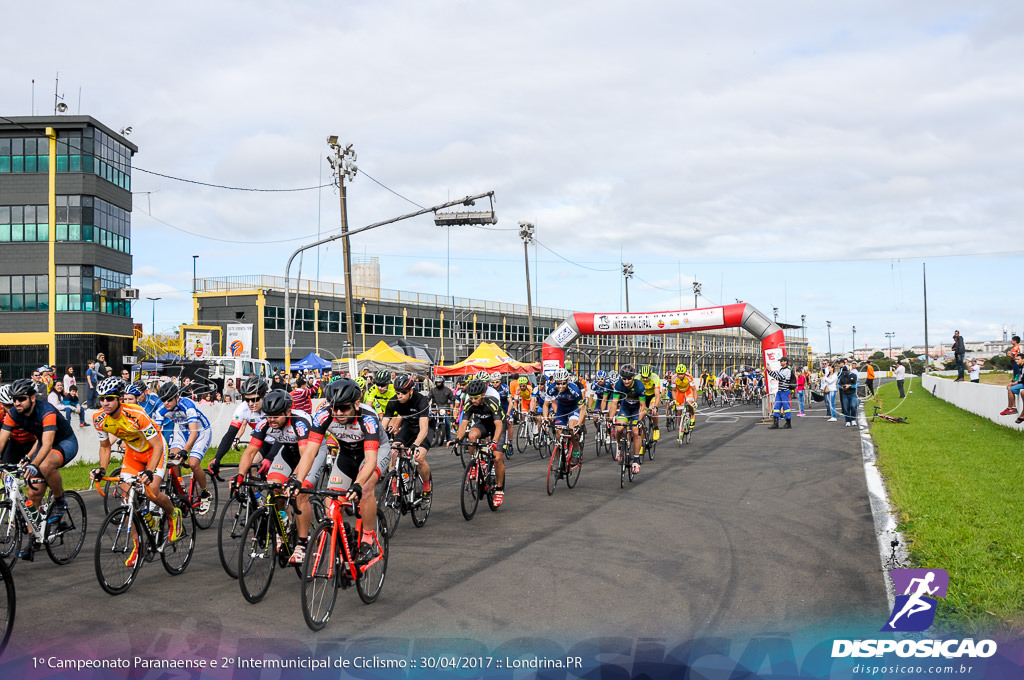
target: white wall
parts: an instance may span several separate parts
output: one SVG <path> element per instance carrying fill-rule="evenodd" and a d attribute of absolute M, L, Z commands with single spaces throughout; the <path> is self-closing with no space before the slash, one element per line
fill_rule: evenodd
<path fill-rule="evenodd" d="M 1008 406 L 1005 386 L 988 385 L 980 383 L 962 382 L 954 382 L 950 379 L 940 378 L 925 374 L 922 378 L 922 387 L 935 396 L 960 408 L 1008 427 L 1019 430 L 1024 430 L 1024 423 L 1016 425 L 1014 416 L 1002 416 L 998 414 Z M 1020 406 L 1018 398 L 1018 410 Z"/>

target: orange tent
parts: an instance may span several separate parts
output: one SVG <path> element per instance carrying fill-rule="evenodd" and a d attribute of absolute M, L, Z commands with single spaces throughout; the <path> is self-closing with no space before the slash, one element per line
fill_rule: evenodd
<path fill-rule="evenodd" d="M 540 371 L 540 364 L 519 362 L 510 356 L 499 346 L 492 343 L 482 342 L 469 357 L 462 361 L 447 367 L 436 366 L 434 370 L 435 375 L 449 376 L 454 375 L 471 375 L 481 371 L 489 373 L 536 373 Z"/>

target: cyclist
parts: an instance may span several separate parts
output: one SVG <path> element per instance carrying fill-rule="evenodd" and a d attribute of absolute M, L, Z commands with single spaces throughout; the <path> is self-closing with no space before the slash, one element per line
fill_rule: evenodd
<path fill-rule="evenodd" d="M 653 371 L 650 365 L 642 365 L 639 371 L 640 381 L 644 388 L 644 403 L 648 413 L 651 415 L 653 426 L 653 440 L 658 441 L 660 436 L 659 425 L 659 414 L 658 409 L 660 402 L 662 390 L 660 377 Z"/>
<path fill-rule="evenodd" d="M 357 386 L 360 390 L 361 396 L 362 401 L 366 402 L 368 388 L 367 381 L 361 376 L 356 376 L 353 380 Z"/>
<path fill-rule="evenodd" d="M 418 473 L 423 483 L 423 497 L 430 498 L 432 491 L 432 474 L 425 458 L 432 439 L 429 415 L 429 399 L 415 390 L 415 381 L 410 375 L 401 375 L 395 378 L 393 386 L 396 396 L 389 401 L 384 411 L 383 426 L 395 439 L 413 450 Z"/>
<path fill-rule="evenodd" d="M 166 465 L 165 444 L 160 432 L 141 406 L 123 401 L 127 384 L 119 377 L 108 377 L 98 383 L 96 389 L 100 402 L 100 410 L 93 416 L 93 425 L 99 436 L 99 467 L 92 469 L 91 477 L 94 482 L 100 481 L 110 461 L 111 453 L 111 436 L 124 442 L 125 452 L 121 467 L 121 479 L 124 484 L 136 478 L 146 486 L 148 496 L 162 509 L 170 520 L 169 541 L 177 541 L 182 537 L 181 510 L 172 504 L 169 497 L 160 489 Z M 138 542 L 126 561 L 126 566 L 133 566 L 138 557 Z"/>
<path fill-rule="evenodd" d="M 496 443 L 502 434 L 503 426 L 499 401 L 488 393 L 489 389 L 485 381 L 475 378 L 467 384 L 465 391 L 466 402 L 455 441 L 449 443 L 449 447 L 462 442 L 468 436 L 470 445 L 475 445 L 483 436 L 491 437 L 491 446 L 495 459 L 496 487 L 494 501 L 495 508 L 503 504 L 504 492 L 505 468 L 502 451 Z"/>
<path fill-rule="evenodd" d="M 395 390 L 391 383 L 392 380 L 390 371 L 380 370 L 373 375 L 373 384 L 369 386 L 366 392 L 366 402 L 370 404 L 379 414 L 383 414 L 385 408 L 387 404 L 395 395 Z"/>
<path fill-rule="evenodd" d="M 595 420 L 600 407 L 608 388 L 607 381 L 607 373 L 603 370 L 598 370 L 595 374 L 590 386 L 588 405 L 588 409 L 594 416 Z"/>
<path fill-rule="evenodd" d="M 689 424 L 691 428 L 695 425 L 696 403 L 697 396 L 694 377 L 687 372 L 687 366 L 681 363 L 676 366 L 671 385 L 673 389 L 674 401 L 677 406 L 684 407 L 689 416 Z M 680 415 L 680 434 L 683 429 L 682 420 L 686 415 Z"/>
<path fill-rule="evenodd" d="M 10 397 L 13 407 L 5 413 L 0 431 L 0 451 L 4 451 L 6 462 L 16 463 L 27 460 L 23 475 L 29 483 L 25 495 L 36 508 L 40 506 L 46 487 L 51 489 L 55 506 L 54 521 L 59 521 L 63 516 L 66 506 L 62 479 L 60 470 L 78 454 L 79 444 L 72 427 L 59 411 L 44 398 L 39 398 L 33 379 L 23 378 L 14 381 L 10 386 Z M 10 449 L 5 450 L 10 440 Z"/>
<path fill-rule="evenodd" d="M 517 410 L 521 417 L 526 417 L 529 412 L 532 393 L 532 389 L 528 377 L 524 376 L 519 376 L 513 389 L 511 395 L 513 403 L 513 408 Z"/>
<path fill-rule="evenodd" d="M 389 464 L 391 446 L 376 412 L 370 405 L 362 404 L 362 391 L 353 379 L 342 378 L 328 384 L 325 391 L 325 404 L 318 409 L 313 417 L 313 428 L 309 438 L 311 445 L 319 442 L 320 454 L 326 456 L 327 438 L 331 436 L 338 444 L 338 454 L 329 473 L 328 488 L 334 490 L 348 490 L 348 498 L 358 505 L 363 519 L 363 532 L 356 560 L 365 564 L 376 556 L 375 528 L 376 510 L 375 485 Z M 306 479 L 301 485 L 309 489 L 308 471 L 315 463 L 315 459 L 304 456 L 295 470 L 294 479 Z"/>
<path fill-rule="evenodd" d="M 293 404 L 290 394 L 283 390 L 272 390 L 263 399 L 262 409 L 265 416 L 253 427 L 248 446 L 240 457 L 239 474 L 232 478 L 230 485 L 232 493 L 239 488 L 257 453 L 271 437 L 280 446 L 275 448 L 277 452 L 270 465 L 267 481 L 284 485 L 292 491 L 303 486 L 310 488 L 314 486 L 326 458 L 328 448 L 320 446 L 321 439 L 311 437 L 312 425 L 310 415 L 292 408 Z M 298 512 L 306 521 L 296 521 L 297 543 L 290 559 L 290 564 L 301 564 L 304 558 L 312 516 L 308 494 L 300 494 L 296 500 Z M 296 472 L 303 461 L 304 482 L 299 482 Z M 281 497 L 278 501 L 277 511 L 284 511 L 285 500 Z"/>
<path fill-rule="evenodd" d="M 207 488 L 207 479 L 201 463 L 211 445 L 212 433 L 210 422 L 192 399 L 181 395 L 181 389 L 172 382 L 165 382 L 159 387 L 157 395 L 163 405 L 155 411 L 154 423 L 161 426 L 166 423 L 173 423 L 173 428 L 169 443 L 168 464 L 172 466 L 180 465 L 183 457 L 187 456 L 187 464 L 200 487 L 200 500 L 199 513 L 204 514 L 210 510 L 211 496 Z"/>
<path fill-rule="evenodd" d="M 626 364 L 621 367 L 619 371 L 620 378 L 616 381 L 610 393 L 611 402 L 608 407 L 609 416 L 615 422 L 616 434 L 617 439 L 622 436 L 624 427 L 628 426 L 634 431 L 633 444 L 633 456 L 631 464 L 633 473 L 638 474 L 640 467 L 640 455 L 641 438 L 636 431 L 639 420 L 646 412 L 644 389 L 640 381 L 635 379 L 636 370 L 632 365 Z M 616 450 L 616 460 L 619 460 L 620 451 Z"/>
<path fill-rule="evenodd" d="M 239 391 L 242 396 L 241 403 L 235 408 L 230 425 L 221 440 L 214 458 L 209 465 L 210 472 L 215 475 L 219 472 L 221 461 L 244 431 L 247 424 L 252 428 L 264 417 L 262 409 L 263 400 L 268 390 L 268 385 L 265 379 L 254 375 L 239 383 Z M 273 437 L 268 435 L 259 453 L 266 458 L 273 443 Z"/>
<path fill-rule="evenodd" d="M 4 447 L 0 447 L 0 460 L 6 464 L 15 464 L 24 456 L 15 454 L 15 448 L 31 451 L 35 447 L 36 439 L 31 433 L 20 429 L 12 431 L 8 444 Z M 0 386 L 0 424 L 1 426 L 7 413 L 14 409 L 14 401 L 11 395 L 11 384 Z"/>
<path fill-rule="evenodd" d="M 501 410 L 504 424 L 501 441 L 498 441 L 499 446 L 502 447 L 508 457 L 513 456 L 513 450 L 509 433 L 510 430 L 509 425 L 512 419 L 512 413 L 511 392 L 508 385 L 503 382 L 503 376 L 499 373 L 495 373 L 490 376 L 490 387 L 498 393 L 499 403 Z"/>
<path fill-rule="evenodd" d="M 529 410 L 531 411 L 535 432 L 541 427 L 541 420 L 543 413 L 544 405 L 547 400 L 547 395 L 546 376 L 543 374 L 539 374 L 537 384 L 532 391 Z"/>
<path fill-rule="evenodd" d="M 544 405 L 542 418 L 546 421 L 553 404 L 555 411 L 553 420 L 557 438 L 563 428 L 568 426 L 572 434 L 571 445 L 572 458 L 574 462 L 580 456 L 579 430 L 586 413 L 586 407 L 580 388 L 570 380 L 570 376 L 567 370 L 562 367 L 554 371 L 551 379 L 552 383 L 548 388 L 547 392 L 548 398 Z"/>
<path fill-rule="evenodd" d="M 436 429 L 440 427 L 446 441 L 450 435 L 451 417 L 451 408 L 455 400 L 455 396 L 453 392 L 445 383 L 443 376 L 438 375 L 434 377 L 434 384 L 429 393 L 429 398 L 433 407 L 437 409 L 438 415 L 438 421 L 434 424 Z M 443 412 L 443 420 L 441 415 Z"/>

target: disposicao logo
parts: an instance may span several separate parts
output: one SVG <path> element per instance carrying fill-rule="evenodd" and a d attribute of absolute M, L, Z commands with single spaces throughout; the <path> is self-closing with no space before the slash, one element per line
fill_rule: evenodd
<path fill-rule="evenodd" d="M 937 607 L 937 597 L 946 597 L 949 581 L 948 573 L 942 569 L 895 569 L 890 572 L 896 594 L 892 613 L 887 623 L 880 630 L 885 631 L 917 632 L 927 630 L 933 624 Z"/>

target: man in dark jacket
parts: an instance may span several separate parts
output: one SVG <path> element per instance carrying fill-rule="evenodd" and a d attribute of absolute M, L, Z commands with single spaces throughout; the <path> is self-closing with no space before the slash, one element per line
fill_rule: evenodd
<path fill-rule="evenodd" d="M 954 331 L 952 349 L 954 356 L 958 373 L 958 377 L 954 381 L 959 382 L 964 380 L 965 367 L 964 360 L 966 351 L 964 341 L 958 330 Z"/>

